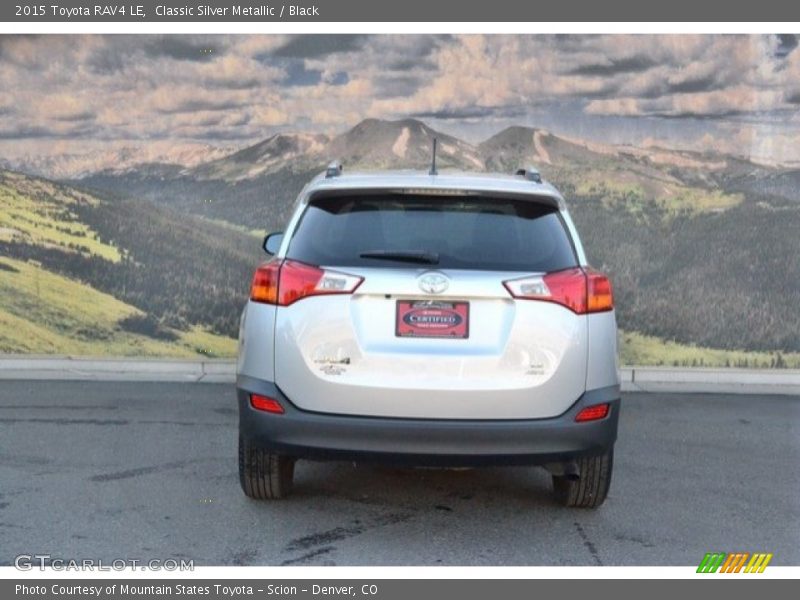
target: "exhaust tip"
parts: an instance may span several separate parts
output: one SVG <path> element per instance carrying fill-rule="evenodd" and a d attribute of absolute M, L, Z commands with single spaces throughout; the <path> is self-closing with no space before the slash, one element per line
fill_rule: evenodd
<path fill-rule="evenodd" d="M 572 481 L 578 481 L 580 478 L 580 471 L 576 462 L 575 461 L 571 461 L 564 464 L 564 476 L 567 480 Z"/>
<path fill-rule="evenodd" d="M 550 463 L 545 466 L 546 470 L 556 477 L 562 477 L 569 481 L 578 481 L 580 478 L 580 471 L 576 462 L 573 461 L 562 463 Z"/>

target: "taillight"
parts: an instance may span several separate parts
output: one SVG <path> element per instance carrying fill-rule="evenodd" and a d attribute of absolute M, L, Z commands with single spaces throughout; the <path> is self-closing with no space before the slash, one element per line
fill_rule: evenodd
<path fill-rule="evenodd" d="M 277 304 L 278 283 L 278 279 L 281 263 L 279 260 L 273 260 L 260 266 L 256 270 L 252 281 L 250 299 L 255 302 L 271 304 Z"/>
<path fill-rule="evenodd" d="M 503 284 L 514 298 L 547 301 L 560 304 L 579 314 L 601 312 L 613 309 L 613 297 L 610 280 L 603 274 L 592 269 L 572 268 L 556 272 L 506 281 Z"/>
<path fill-rule="evenodd" d="M 290 260 L 281 261 L 275 260 L 260 266 L 256 271 L 251 289 L 251 301 L 287 306 L 301 299 L 311 296 L 335 294 L 352 294 L 364 279 L 361 277 L 324 269 L 296 261 Z"/>
<path fill-rule="evenodd" d="M 583 408 L 575 417 L 575 422 L 584 422 L 598 420 L 605 418 L 608 415 L 610 407 L 608 403 L 604 403 Z"/>
<path fill-rule="evenodd" d="M 609 278 L 601 272 L 590 269 L 586 269 L 587 283 L 587 313 L 607 311 L 613 309 L 613 295 L 611 283 Z"/>

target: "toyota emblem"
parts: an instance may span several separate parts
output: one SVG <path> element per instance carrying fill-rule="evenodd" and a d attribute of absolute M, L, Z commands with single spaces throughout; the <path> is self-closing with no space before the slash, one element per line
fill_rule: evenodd
<path fill-rule="evenodd" d="M 449 279 L 444 274 L 437 272 L 429 272 L 421 276 L 418 281 L 419 288 L 424 292 L 430 294 L 442 294 L 449 286 Z"/>

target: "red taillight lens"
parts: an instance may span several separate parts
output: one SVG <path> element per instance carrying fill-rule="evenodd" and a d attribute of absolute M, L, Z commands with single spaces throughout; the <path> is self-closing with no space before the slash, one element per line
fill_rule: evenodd
<path fill-rule="evenodd" d="M 317 267 L 294 261 L 286 261 L 281 270 L 279 293 L 279 304 L 283 306 L 287 306 L 300 299 L 316 294 L 318 285 L 325 274 L 324 270 Z"/>
<path fill-rule="evenodd" d="M 252 301 L 271 304 L 276 304 L 278 295 L 278 281 L 281 262 L 278 260 L 273 260 L 258 267 L 252 280 L 250 298 Z"/>
<path fill-rule="evenodd" d="M 330 294 L 352 294 L 364 278 L 334 271 L 325 270 L 311 265 L 291 260 L 282 261 L 275 260 L 263 265 L 256 270 L 251 289 L 251 301 L 287 306 L 305 297 Z"/>
<path fill-rule="evenodd" d="M 551 300 L 567 307 L 579 314 L 584 314 L 586 311 L 586 277 L 584 272 L 578 268 L 547 274 L 542 278 L 551 295 Z"/>
<path fill-rule="evenodd" d="M 503 284 L 514 298 L 547 301 L 561 304 L 578 314 L 582 314 L 605 311 L 613 309 L 613 300 L 610 281 L 606 275 L 590 269 L 572 268 L 565 270 L 541 275 L 506 281 Z"/>
<path fill-rule="evenodd" d="M 267 396 L 256 394 L 250 394 L 250 403 L 253 408 L 259 410 L 276 414 L 283 414 L 284 410 L 278 401 Z"/>
<path fill-rule="evenodd" d="M 610 405 L 607 403 L 585 407 L 576 415 L 575 422 L 584 422 L 598 420 L 605 418 L 609 414 Z"/>
<path fill-rule="evenodd" d="M 587 294 L 588 298 L 587 305 L 587 312 L 591 313 L 612 310 L 614 306 L 613 301 L 613 294 L 610 279 L 602 273 L 591 269 L 586 269 L 587 283 Z"/>

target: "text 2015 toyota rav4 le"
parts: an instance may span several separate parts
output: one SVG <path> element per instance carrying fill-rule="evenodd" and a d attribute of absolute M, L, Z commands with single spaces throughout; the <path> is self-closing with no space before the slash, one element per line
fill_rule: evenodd
<path fill-rule="evenodd" d="M 304 187 L 285 233 L 266 237 L 265 248 L 274 258 L 257 269 L 242 318 L 237 373 L 240 481 L 245 494 L 257 499 L 278 498 L 290 493 L 296 459 L 337 459 L 427 466 L 540 465 L 551 471 L 556 498 L 566 506 L 597 507 L 605 500 L 609 487 L 620 406 L 615 319 L 610 279 L 588 266 L 584 251 L 562 197 L 533 170 L 520 170 L 515 176 L 413 172 L 349 173 L 336 164 Z"/>

